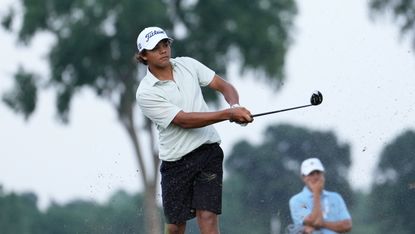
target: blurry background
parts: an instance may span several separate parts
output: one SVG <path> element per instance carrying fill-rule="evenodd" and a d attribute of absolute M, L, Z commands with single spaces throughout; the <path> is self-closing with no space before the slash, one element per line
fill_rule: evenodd
<path fill-rule="evenodd" d="M 256 113 L 307 104 L 313 90 L 320 90 L 325 98 L 320 106 L 260 117 L 246 127 L 226 122 L 214 125 L 221 135 L 225 158 L 226 174 L 222 228 L 225 233 L 280 233 L 289 222 L 288 198 L 302 188 L 298 174 L 299 162 L 310 156 L 320 157 L 327 166 L 329 190 L 339 191 L 346 199 L 352 212 L 355 233 L 412 233 L 415 227 L 408 219 L 413 216 L 415 177 L 414 173 L 415 123 L 415 58 L 413 52 L 411 14 L 405 14 L 405 9 L 415 9 L 411 0 L 401 5 L 399 1 L 350 1 L 258 1 L 258 8 L 248 8 L 249 1 L 222 1 L 210 4 L 197 1 L 140 1 L 135 3 L 106 1 L 94 5 L 94 1 L 40 1 L 35 4 L 25 0 L 24 8 L 19 1 L 0 0 L 3 25 L 0 29 L 0 94 L 4 100 L 16 91 L 15 74 L 32 78 L 37 86 L 36 103 L 32 113 L 23 107 L 11 109 L 5 100 L 0 105 L 0 210 L 0 228 L 6 233 L 158 233 L 157 221 L 146 227 L 143 173 L 147 173 L 147 186 L 156 185 L 154 196 L 156 204 L 161 203 L 157 180 L 151 158 L 156 153 L 150 146 L 152 137 L 142 133 L 147 127 L 138 110 L 133 111 L 147 172 L 140 167 L 128 133 L 121 127 L 119 113 L 123 97 L 134 97 L 134 93 L 116 96 L 128 86 L 134 91 L 145 68 L 132 62 L 137 34 L 143 27 L 153 24 L 166 28 L 176 39 L 173 45 L 175 55 L 194 56 L 207 64 L 233 83 L 239 91 L 241 104 Z M 132 32 L 106 46 L 101 37 L 91 41 L 85 31 L 85 41 L 67 40 L 75 31 L 91 27 L 110 4 L 116 5 L 101 26 L 111 40 L 126 26 Z M 76 72 L 76 61 L 68 68 L 61 68 L 72 59 L 57 55 L 86 55 L 80 66 L 82 71 Z M 203 25 L 204 21 L 214 21 L 212 15 L 230 22 L 225 31 L 217 25 Z M 228 108 L 225 102 L 212 95 L 212 108 Z M 267 28 L 273 32 L 264 37 L 262 29 L 275 24 L 282 27 Z M 116 16 L 129 3 L 134 11 Z M 132 70 L 127 79 L 117 76 L 107 79 L 112 74 L 122 74 Z M 74 10 L 64 16 L 69 6 L 93 11 Z M 9 220 L 22 220 L 13 227 L 6 226 Z M 98 64 L 116 67 L 112 73 Z M 100 77 L 80 83 L 81 77 Z M 104 48 L 111 48 L 111 58 L 99 60 L 110 52 Z M 235 217 L 235 211 L 245 212 L 245 217 Z M 140 23 L 124 23 L 131 17 Z M 87 45 L 103 45 L 89 51 Z M 276 38 L 274 43 L 267 44 L 267 38 Z M 30 12 L 32 19 L 24 19 L 25 13 Z M 264 12 L 263 16 L 255 16 L 254 11 Z M 56 109 L 57 101 L 61 108 L 61 116 Z M 154 18 L 145 15 L 150 8 Z M 112 85 L 120 80 L 124 86 Z M 250 16 L 246 20 L 237 14 Z M 69 99 L 55 99 L 60 95 Z M 247 217 L 257 217 L 249 222 Z M 204 29 L 196 32 L 192 28 Z M 79 20 L 81 27 L 75 27 Z"/>

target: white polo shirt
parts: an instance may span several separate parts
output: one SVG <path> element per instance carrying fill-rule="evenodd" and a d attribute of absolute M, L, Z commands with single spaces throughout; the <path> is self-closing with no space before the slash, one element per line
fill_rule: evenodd
<path fill-rule="evenodd" d="M 170 60 L 173 68 L 173 76 L 174 80 L 162 81 L 158 79 L 147 69 L 147 73 L 141 82 L 137 90 L 136 97 L 138 103 L 144 115 L 153 121 L 158 129 L 159 135 L 159 159 L 166 161 L 175 161 L 203 144 L 208 143 L 220 142 L 220 136 L 212 125 L 200 128 L 185 129 L 173 124 L 172 121 L 177 114 L 182 110 L 185 112 L 205 112 L 209 111 L 208 107 L 203 97 L 200 86 L 207 86 L 213 79 L 215 72 L 201 63 L 194 59 L 189 57 L 178 57 Z"/>

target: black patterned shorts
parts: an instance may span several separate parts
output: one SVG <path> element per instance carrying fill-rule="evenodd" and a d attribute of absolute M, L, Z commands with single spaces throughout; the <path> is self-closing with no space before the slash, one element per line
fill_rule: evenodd
<path fill-rule="evenodd" d="M 194 218 L 196 214 L 196 210 L 206 210 L 217 214 L 221 214 L 223 167 L 223 160 L 224 156 L 221 148 L 217 142 L 212 144 L 205 144 L 184 156 L 180 160 L 171 162 L 166 161 L 162 161 L 160 169 L 161 175 L 161 183 L 164 215 L 168 224 L 176 224 L 183 223 L 190 219 Z"/>

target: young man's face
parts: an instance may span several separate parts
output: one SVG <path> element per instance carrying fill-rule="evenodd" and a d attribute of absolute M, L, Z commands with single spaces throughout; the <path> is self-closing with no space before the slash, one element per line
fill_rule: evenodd
<path fill-rule="evenodd" d="M 148 50 L 142 56 L 144 60 L 146 60 L 149 66 L 164 67 L 170 64 L 171 50 L 170 46 L 171 42 L 167 39 L 164 39 L 159 42 L 152 50 Z"/>
<path fill-rule="evenodd" d="M 325 180 L 324 176 L 324 172 L 319 171 L 315 170 L 316 171 L 312 171 L 309 175 L 305 176 L 303 176 L 303 180 L 306 185 L 310 188 L 311 187 L 319 186 L 320 187 L 324 187 Z"/>

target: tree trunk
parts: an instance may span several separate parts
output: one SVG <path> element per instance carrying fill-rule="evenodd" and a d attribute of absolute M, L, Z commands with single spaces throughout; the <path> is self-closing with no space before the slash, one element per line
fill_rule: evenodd
<path fill-rule="evenodd" d="M 134 113 L 136 108 L 135 97 L 134 80 L 128 78 L 133 77 L 131 74 L 127 74 L 125 79 L 121 79 L 125 82 L 126 91 L 121 94 L 119 105 L 117 107 L 120 120 L 130 138 L 141 175 L 142 183 L 144 187 L 144 213 L 145 227 L 142 228 L 149 234 L 157 234 L 162 233 L 161 228 L 161 223 L 159 211 L 156 200 L 157 185 L 158 179 L 158 167 L 160 161 L 158 157 L 158 150 L 156 146 L 156 142 L 154 141 L 156 133 L 150 120 L 143 115 L 140 116 L 144 119 L 142 127 L 137 128 L 135 122 L 136 118 Z M 146 144 L 143 143 L 140 137 L 142 133 L 148 134 L 150 142 Z M 143 147 L 148 147 L 149 150 L 143 150 Z M 150 155 L 144 155 L 144 152 L 149 152 Z M 150 160 L 150 162 L 146 162 L 145 160 Z"/>
<path fill-rule="evenodd" d="M 144 209 L 145 215 L 145 221 L 146 229 L 148 234 L 155 234 L 162 233 L 161 228 L 161 223 L 160 216 L 155 197 L 156 191 L 156 187 L 154 183 L 151 184 L 146 186 L 145 191 L 145 205 Z"/>
<path fill-rule="evenodd" d="M 140 140 L 136 131 L 133 111 L 133 105 L 128 105 L 127 111 L 123 112 L 124 118 L 121 119 L 124 126 L 132 143 L 134 149 L 138 164 L 140 170 L 142 175 L 141 176 L 144 187 L 144 201 L 145 199 L 144 208 L 144 214 L 145 226 L 144 228 L 148 234 L 155 234 L 162 233 L 161 228 L 161 224 L 159 210 L 156 202 L 156 198 L 158 171 L 158 165 L 159 163 L 158 154 L 154 147 L 155 142 L 151 141 L 149 145 L 152 158 L 153 170 L 145 167 L 144 156 L 140 146 L 144 146 L 140 142 Z M 145 129 L 142 131 L 146 131 L 149 135 L 150 139 L 154 139 L 154 132 L 151 126 L 151 122 L 145 119 Z M 153 171 L 153 175 L 148 175 L 148 171 Z"/>

